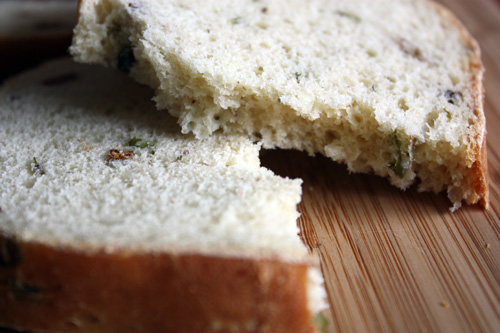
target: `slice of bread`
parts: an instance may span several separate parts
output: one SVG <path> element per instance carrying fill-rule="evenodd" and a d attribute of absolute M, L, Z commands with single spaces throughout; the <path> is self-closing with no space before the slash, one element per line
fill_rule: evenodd
<path fill-rule="evenodd" d="M 139 86 L 124 74 L 96 66 L 76 64 L 69 58 L 52 62 L 7 81 L 0 91 L 0 271 L 0 325 L 34 330 L 111 332 L 140 331 L 144 332 L 261 331 L 310 331 L 314 329 L 312 316 L 325 306 L 317 258 L 309 254 L 298 235 L 296 204 L 300 201 L 301 181 L 282 178 L 259 166 L 259 146 L 242 137 L 215 135 L 200 142 L 191 135 L 183 136 L 173 118 L 154 109 L 150 88 Z"/>
<path fill-rule="evenodd" d="M 420 190 L 439 192 L 446 189 L 455 210 L 463 201 L 488 206 L 485 120 L 483 112 L 482 67 L 478 45 L 451 13 L 433 2 L 414 0 L 258 1 L 246 0 L 234 1 L 82 0 L 71 52 L 78 61 L 112 65 L 155 89 L 157 106 L 178 117 L 184 133 L 192 132 L 201 139 L 215 132 L 240 133 L 263 142 L 264 147 L 297 148 L 313 154 L 318 152 L 345 164 L 354 172 L 372 172 L 389 178 L 391 183 L 403 189 L 417 181 Z"/>

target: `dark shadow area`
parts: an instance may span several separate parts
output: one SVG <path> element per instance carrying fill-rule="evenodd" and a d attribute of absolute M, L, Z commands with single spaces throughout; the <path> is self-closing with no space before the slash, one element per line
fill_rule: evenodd
<path fill-rule="evenodd" d="M 334 195 L 339 198 L 345 197 L 354 198 L 361 195 L 366 195 L 380 198 L 389 197 L 393 200 L 399 200 L 429 207 L 429 209 L 437 209 L 440 214 L 448 212 L 451 204 L 444 192 L 438 194 L 427 192 L 418 192 L 416 183 L 407 190 L 402 190 L 391 185 L 387 179 L 371 174 L 350 173 L 345 165 L 337 163 L 322 155 L 310 156 L 306 153 L 297 151 L 276 149 L 277 150 L 261 150 L 261 165 L 270 169 L 277 174 L 284 177 L 299 178 L 303 180 L 303 196 L 311 195 L 310 191 L 315 191 L 319 190 Z"/>
<path fill-rule="evenodd" d="M 0 84 L 5 80 L 14 75 L 29 68 L 35 67 L 45 61 L 52 58 L 61 56 L 68 55 L 68 49 L 71 43 L 72 34 L 68 34 L 57 37 L 47 38 L 38 37 L 35 41 L 27 38 L 4 40 L 1 46 L 1 54 L 0 56 L 2 64 L 0 66 Z"/>

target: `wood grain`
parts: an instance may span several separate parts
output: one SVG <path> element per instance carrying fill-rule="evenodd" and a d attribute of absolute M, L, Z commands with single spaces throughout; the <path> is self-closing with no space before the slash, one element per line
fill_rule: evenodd
<path fill-rule="evenodd" d="M 405 192 L 393 188 L 384 180 L 374 176 L 348 174 L 345 168 L 321 157 L 312 158 L 300 153 L 285 151 L 272 152 L 278 156 L 263 155 L 264 164 L 281 175 L 304 178 L 303 200 L 299 208 L 302 214 L 299 220 L 302 236 L 311 249 L 319 253 L 331 307 L 329 332 L 500 332 L 500 139 L 500 30 L 500 6 L 496 0 L 442 0 L 462 21 L 480 43 L 486 71 L 485 85 L 486 91 L 485 111 L 487 119 L 491 206 L 489 212 L 475 206 L 464 207 L 453 214 L 449 210 L 450 204 L 446 196 L 418 192 L 413 188 Z"/>

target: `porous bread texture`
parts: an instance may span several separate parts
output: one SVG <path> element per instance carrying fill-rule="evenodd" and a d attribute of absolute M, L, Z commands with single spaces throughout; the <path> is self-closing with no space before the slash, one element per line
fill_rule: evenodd
<path fill-rule="evenodd" d="M 169 1 L 81 0 L 71 53 L 79 61 L 111 65 L 129 73 L 137 80 L 156 89 L 156 105 L 177 117 L 184 133 L 192 132 L 201 139 L 216 132 L 244 134 L 263 143 L 264 147 L 297 148 L 313 154 L 319 152 L 346 165 L 352 172 L 372 172 L 389 178 L 392 184 L 404 189 L 419 179 L 419 190 L 436 191 L 447 190 L 455 210 L 463 202 L 488 204 L 485 138 L 485 122 L 482 106 L 482 68 L 477 44 L 449 12 L 431 2 L 411 0 L 263 1 Z"/>
<path fill-rule="evenodd" d="M 266 262 L 275 262 L 301 284 L 296 287 L 307 294 L 306 305 L 286 304 L 296 309 L 308 309 L 310 316 L 326 307 L 324 291 L 316 257 L 310 255 L 298 235 L 296 206 L 301 197 L 301 181 L 279 177 L 261 166 L 258 157 L 260 145 L 240 136 L 215 135 L 204 140 L 197 140 L 191 135 L 182 135 L 174 119 L 166 113 L 158 112 L 151 101 L 152 93 L 149 88 L 139 86 L 124 74 L 96 66 L 76 64 L 70 58 L 51 62 L 6 82 L 0 90 L 0 247 L 1 252 L 0 285 L 12 271 L 2 265 L 14 262 L 4 245 L 12 239 L 24 250 L 34 248 L 53 253 L 47 261 L 74 256 L 94 268 L 91 258 L 96 257 L 95 267 L 107 259 L 114 268 L 129 256 L 131 264 L 143 257 L 151 262 L 152 269 L 161 270 L 162 264 L 155 259 L 156 254 L 174 263 L 169 274 L 185 284 L 190 280 L 174 267 L 176 262 L 192 261 L 193 268 L 207 266 L 206 273 L 212 275 L 206 281 L 199 277 L 191 283 L 214 281 L 210 263 L 217 263 L 220 274 L 225 262 L 235 262 L 260 274 L 266 274 Z M 43 267 L 44 271 L 24 276 L 22 270 L 16 278 L 45 282 L 46 274 L 69 274 L 70 263 L 55 262 L 53 267 Z M 154 305 L 154 301 L 144 301 L 133 284 L 121 286 L 141 304 Z M 19 269 L 23 270 L 39 264 L 23 258 Z M 73 296 L 63 290 L 57 302 L 73 301 Z M 71 276 L 71 288 L 79 288 L 80 276 Z M 23 299 L 18 300 L 14 297 L 4 304 L 22 305 Z M 265 305 L 282 304 L 286 302 L 272 299 Z M 262 290 L 262 298 L 275 295 Z M 258 284 L 239 287 L 254 290 Z M 242 304 L 243 309 L 252 308 L 254 304 Z M 19 324 L 16 318 L 9 318 L 8 322 Z M 112 270 L 106 273 L 114 276 L 120 273 Z M 105 314 L 113 314 L 115 309 L 105 310 Z M 82 280 L 85 289 L 92 284 Z M 88 290 L 100 295 L 103 290 Z M 279 274 L 271 269 L 269 275 Z M 305 272 L 306 279 L 299 278 Z"/>
<path fill-rule="evenodd" d="M 324 293 L 314 259 L 308 252 L 298 236 L 296 207 L 301 197 L 301 181 L 279 177 L 261 166 L 258 157 L 260 146 L 243 137 L 215 135 L 201 141 L 190 135 L 182 135 L 173 118 L 165 113 L 158 112 L 151 101 L 152 93 L 148 88 L 139 86 L 123 74 L 95 66 L 77 64 L 68 58 L 51 62 L 6 82 L 0 91 L 0 233 L 26 243 L 38 243 L 55 248 L 69 248 L 89 254 L 96 252 L 168 253 L 174 255 L 198 255 L 256 260 L 267 259 L 309 265 L 307 286 L 310 310 L 314 313 L 325 308 Z M 119 152 L 130 159 L 111 159 L 110 152 Z"/>
<path fill-rule="evenodd" d="M 0 198 L 0 224 L 2 231 L 28 241 L 34 241 L 57 245 L 75 245 L 90 249 L 108 249 L 131 248 L 152 251 L 192 251 L 222 255 L 257 256 L 276 256 L 289 260 L 304 260 L 308 253 L 298 237 L 296 206 L 301 196 L 301 181 L 282 178 L 259 166 L 258 154 L 260 146 L 243 137 L 217 135 L 200 141 L 180 133 L 174 120 L 168 114 L 157 112 L 151 102 L 151 93 L 147 87 L 139 87 L 126 76 L 96 67 L 75 64 L 70 61 L 49 63 L 37 72 L 23 75 L 7 83 L 0 91 Z M 110 159 L 111 150 L 121 152 L 124 159 L 128 151 L 133 152 L 128 159 L 118 160 Z"/>

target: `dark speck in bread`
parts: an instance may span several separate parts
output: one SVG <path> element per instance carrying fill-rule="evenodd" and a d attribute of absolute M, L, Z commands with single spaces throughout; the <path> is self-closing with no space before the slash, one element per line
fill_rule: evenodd
<path fill-rule="evenodd" d="M 0 238 L 0 267 L 13 267 L 17 265 L 21 260 L 20 251 L 16 241 L 11 238 Z"/>
<path fill-rule="evenodd" d="M 457 104 L 462 97 L 462 94 L 459 92 L 452 91 L 450 90 L 446 90 L 445 93 L 445 97 L 449 103 L 454 105 Z"/>
<path fill-rule="evenodd" d="M 129 73 L 136 61 L 136 59 L 134 55 L 133 50 L 131 46 L 125 46 L 119 53 L 117 57 L 117 68 L 123 72 L 128 73 Z"/>
<path fill-rule="evenodd" d="M 14 292 L 17 297 L 34 297 L 39 296 L 41 292 L 40 289 L 30 284 L 25 282 L 18 279 L 9 279 L 8 282 L 8 287 Z"/>

